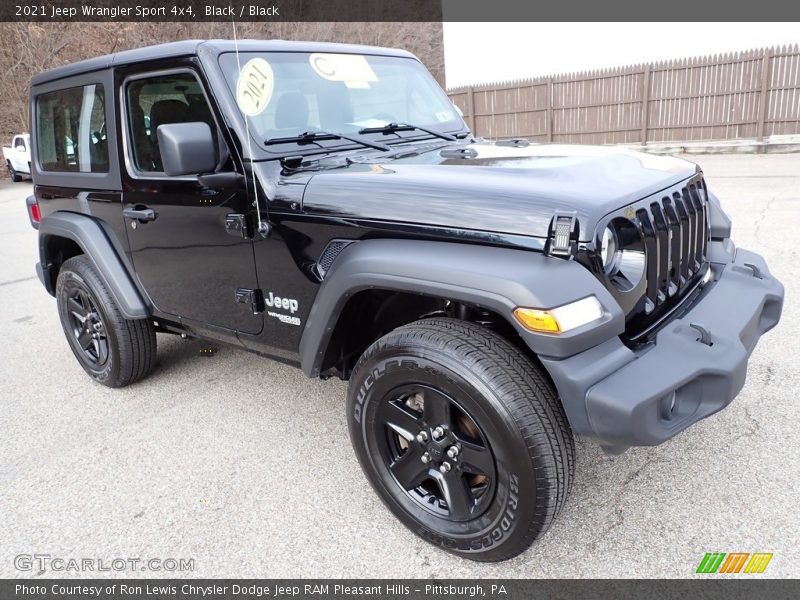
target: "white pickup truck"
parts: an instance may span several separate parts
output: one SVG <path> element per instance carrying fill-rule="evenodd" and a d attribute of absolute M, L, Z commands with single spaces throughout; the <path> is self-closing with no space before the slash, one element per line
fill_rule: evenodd
<path fill-rule="evenodd" d="M 25 177 L 29 178 L 31 175 L 31 163 L 30 136 L 27 132 L 14 136 L 11 145 L 3 145 L 3 156 L 7 166 L 12 181 L 19 182 Z"/>

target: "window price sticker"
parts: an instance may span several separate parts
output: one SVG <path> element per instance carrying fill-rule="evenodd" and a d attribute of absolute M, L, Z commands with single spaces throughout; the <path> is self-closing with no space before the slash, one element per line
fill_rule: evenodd
<path fill-rule="evenodd" d="M 369 88 L 369 82 L 377 82 L 378 78 L 364 56 L 356 55 L 325 53 L 314 53 L 309 56 L 309 62 L 316 73 L 321 77 L 327 80 L 344 82 L 347 87 L 356 88 Z"/>

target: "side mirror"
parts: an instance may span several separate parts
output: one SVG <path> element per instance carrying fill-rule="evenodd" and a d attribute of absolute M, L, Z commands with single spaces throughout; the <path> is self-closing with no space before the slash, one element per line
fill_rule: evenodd
<path fill-rule="evenodd" d="M 235 172 L 219 172 L 215 173 L 202 174 L 198 176 L 198 182 L 201 186 L 211 188 L 226 188 L 237 187 L 243 184 L 245 180 L 243 175 Z"/>
<path fill-rule="evenodd" d="M 194 175 L 211 172 L 215 169 L 217 162 L 217 147 L 214 141 L 209 124 L 202 122 L 191 122 L 160 125 L 157 130 L 160 153 L 165 174 L 169 176 Z"/>

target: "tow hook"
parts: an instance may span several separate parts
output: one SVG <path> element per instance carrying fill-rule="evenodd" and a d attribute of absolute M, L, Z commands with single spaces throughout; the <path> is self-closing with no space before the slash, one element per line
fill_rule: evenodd
<path fill-rule="evenodd" d="M 755 265 L 751 263 L 745 263 L 744 266 L 749 268 L 751 269 L 753 273 L 753 277 L 755 277 L 759 279 L 763 279 L 763 276 L 759 268 Z"/>
<path fill-rule="evenodd" d="M 700 333 L 700 337 L 696 340 L 708 346 L 712 346 L 711 335 L 710 331 L 701 325 L 695 323 L 691 323 L 690 327 L 695 329 Z"/>

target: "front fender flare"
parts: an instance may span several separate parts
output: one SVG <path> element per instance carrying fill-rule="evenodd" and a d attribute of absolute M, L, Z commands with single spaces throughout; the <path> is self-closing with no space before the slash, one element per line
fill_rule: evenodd
<path fill-rule="evenodd" d="M 553 258 L 531 251 L 446 242 L 399 240 L 368 240 L 351 244 L 342 251 L 325 277 L 309 315 L 299 346 L 302 369 L 310 377 L 318 377 L 327 347 L 340 314 L 351 296 L 366 289 L 384 289 L 415 293 L 454 300 L 494 311 L 510 322 L 531 350 L 538 355 L 561 358 L 575 354 L 620 334 L 624 329 L 624 314 L 612 296 L 588 270 L 575 262 Z M 598 321 L 558 335 L 531 332 L 523 328 L 511 314 L 516 307 L 552 308 L 583 298 L 594 294 L 604 307 L 604 316 Z"/>
<path fill-rule="evenodd" d="M 48 241 L 53 237 L 67 238 L 75 242 L 93 263 L 101 279 L 116 301 L 124 317 L 128 319 L 139 319 L 148 317 L 150 313 L 149 309 L 99 223 L 89 216 L 68 212 L 55 212 L 44 218 L 39 225 L 39 243 L 40 263 L 37 267 L 37 271 L 48 292 L 52 295 L 56 293 L 46 275 L 52 263 L 52 257 L 48 256 Z"/>

